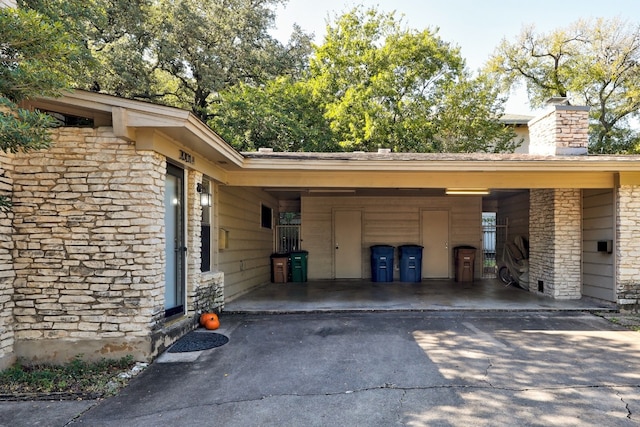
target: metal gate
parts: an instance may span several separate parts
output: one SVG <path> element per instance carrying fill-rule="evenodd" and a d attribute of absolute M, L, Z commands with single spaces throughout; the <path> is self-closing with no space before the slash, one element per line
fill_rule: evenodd
<path fill-rule="evenodd" d="M 300 225 L 278 225 L 276 228 L 275 252 L 280 253 L 285 253 L 301 250 L 300 229 Z"/>
<path fill-rule="evenodd" d="M 483 268 L 482 273 L 482 278 L 493 278 L 497 277 L 497 258 L 496 254 L 500 251 L 507 238 L 508 228 L 508 218 L 502 218 L 498 219 L 495 213 L 483 213 L 482 220 L 483 239 L 482 254 L 482 264 Z"/>

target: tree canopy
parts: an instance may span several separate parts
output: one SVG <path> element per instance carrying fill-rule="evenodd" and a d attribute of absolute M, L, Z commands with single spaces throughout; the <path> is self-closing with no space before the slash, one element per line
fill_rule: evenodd
<path fill-rule="evenodd" d="M 297 81 L 290 80 L 244 89 L 241 94 L 235 89 L 224 92 L 222 98 L 226 102 L 217 106 L 211 124 L 242 150 L 255 149 L 255 137 L 259 135 L 259 146 L 271 145 L 281 149 L 297 150 L 374 150 L 380 147 L 391 148 L 395 151 L 438 152 L 513 151 L 517 145 L 513 131 L 499 122 L 505 100 L 499 97 L 497 88 L 488 77 L 471 77 L 458 50 L 429 30 L 418 31 L 405 28 L 393 13 L 381 13 L 376 10 L 358 7 L 338 17 L 328 25 L 323 44 L 314 47 L 307 72 Z M 301 117 L 304 128 L 317 130 L 306 138 L 299 134 L 296 139 L 283 144 L 291 135 L 285 133 L 265 133 L 265 128 L 271 124 L 288 122 L 297 127 L 291 117 Z M 300 101 L 286 103 L 281 94 Z M 228 120 L 229 115 L 243 120 Z"/>
<path fill-rule="evenodd" d="M 275 7 L 287 0 L 135 0 L 128 2 L 113 0 L 18 0 L 21 6 L 39 11 L 80 39 L 98 66 L 77 79 L 77 86 L 135 99 L 144 99 L 191 110 L 240 150 L 252 150 L 265 146 L 288 151 L 374 150 L 381 146 L 398 151 L 437 152 L 512 151 L 517 145 L 513 131 L 499 123 L 505 99 L 499 96 L 495 82 L 488 77 L 471 76 L 458 48 L 442 40 L 435 31 L 407 29 L 393 13 L 380 13 L 374 8 L 357 7 L 335 18 L 327 27 L 327 35 L 322 44 L 313 47 L 310 36 L 296 26 L 288 43 L 283 45 L 268 34 L 275 21 Z"/>
<path fill-rule="evenodd" d="M 591 107 L 590 150 L 597 153 L 621 153 L 640 152 L 640 136 L 629 125 L 629 119 L 640 118 L 640 25 L 619 19 L 596 19 L 592 20 L 581 20 L 565 28 L 558 29 L 549 33 L 537 33 L 533 26 L 525 27 L 515 41 L 502 40 L 489 62 L 487 70 L 501 78 L 505 87 L 518 82 L 525 82 L 533 106 L 541 105 L 545 99 L 555 96 L 567 97 L 572 103 Z"/>
<path fill-rule="evenodd" d="M 241 83 L 248 83 L 255 86 L 282 75 L 297 75 L 300 65 L 305 63 L 310 47 L 310 37 L 299 29 L 295 29 L 288 44 L 284 45 L 271 36 L 268 30 L 274 26 L 275 7 L 287 0 L 137 0 L 125 2 L 114 0 L 19 0 L 23 6 L 33 8 L 62 23 L 84 41 L 100 66 L 91 76 L 85 87 L 129 98 L 148 100 L 191 110 L 203 120 L 207 121 L 211 103 L 216 103 L 220 92 Z"/>

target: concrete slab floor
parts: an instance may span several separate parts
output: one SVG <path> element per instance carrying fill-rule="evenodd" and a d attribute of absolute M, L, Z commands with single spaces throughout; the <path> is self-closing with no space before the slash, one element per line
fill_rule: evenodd
<path fill-rule="evenodd" d="M 223 311 L 234 313 L 281 313 L 343 311 L 434 311 L 457 310 L 503 311 L 545 311 L 563 311 L 567 310 L 590 311 L 616 310 L 616 304 L 588 298 L 577 300 L 557 300 L 541 294 L 527 291 L 513 286 L 506 286 L 497 279 L 483 279 L 472 282 L 456 282 L 452 280 L 425 280 L 416 283 L 398 282 L 372 282 L 368 280 L 328 280 L 266 284 L 226 303 Z"/>

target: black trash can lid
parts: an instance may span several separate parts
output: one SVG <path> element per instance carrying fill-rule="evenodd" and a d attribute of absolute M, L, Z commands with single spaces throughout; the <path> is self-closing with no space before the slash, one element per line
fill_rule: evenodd
<path fill-rule="evenodd" d="M 272 259 L 277 258 L 284 258 L 289 256 L 289 253 L 274 253 L 270 255 L 271 260 Z"/>

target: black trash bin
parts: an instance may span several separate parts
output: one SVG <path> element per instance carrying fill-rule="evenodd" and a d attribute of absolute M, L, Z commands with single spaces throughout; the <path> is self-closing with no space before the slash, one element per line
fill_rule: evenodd
<path fill-rule="evenodd" d="M 290 252 L 290 258 L 291 281 L 294 282 L 307 282 L 308 260 L 308 251 L 301 250 L 301 251 Z"/>
<path fill-rule="evenodd" d="M 373 282 L 393 282 L 394 251 L 395 247 L 387 245 L 375 245 L 371 247 L 371 274 Z"/>
<path fill-rule="evenodd" d="M 474 269 L 476 248 L 472 246 L 458 246 L 454 248 L 455 270 L 455 280 L 458 282 L 472 282 L 474 279 Z"/>
<path fill-rule="evenodd" d="M 275 253 L 270 256 L 271 262 L 271 283 L 287 283 L 289 274 L 289 254 L 285 253 Z"/>
<path fill-rule="evenodd" d="M 423 247 L 418 245 L 403 245 L 398 247 L 399 254 L 400 276 L 400 281 L 405 282 L 421 282 L 422 276 L 422 255 Z"/>

